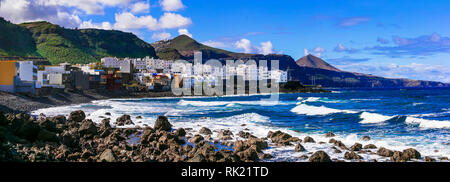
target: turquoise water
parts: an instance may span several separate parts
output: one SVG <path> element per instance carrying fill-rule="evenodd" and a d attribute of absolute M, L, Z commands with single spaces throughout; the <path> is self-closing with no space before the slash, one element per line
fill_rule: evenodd
<path fill-rule="evenodd" d="M 67 114 L 74 110 L 81 109 L 88 113 L 90 118 L 99 123 L 106 112 L 111 112 L 113 120 L 123 114 L 130 114 L 133 118 L 140 115 L 144 119 L 134 119 L 135 124 L 143 126 L 146 124 L 152 126 L 156 117 L 160 115 L 168 116 L 175 127 L 193 128 L 194 133 L 204 126 L 214 130 L 229 129 L 236 133 L 247 129 L 256 136 L 263 137 L 271 130 L 283 130 L 299 137 L 312 136 L 317 140 L 327 142 L 323 134 L 330 131 L 336 134 L 338 139 L 342 140 L 347 146 L 357 142 L 365 144 L 371 143 L 397 150 L 401 150 L 410 147 L 416 148 L 424 155 L 437 156 L 450 156 L 450 89 L 405 89 L 403 90 L 338 90 L 331 93 L 317 93 L 279 94 L 279 102 L 275 105 L 267 105 L 274 103 L 260 100 L 267 99 L 270 95 L 212 97 L 168 98 L 144 99 L 118 99 L 98 101 L 87 104 L 37 110 L 34 114 L 43 113 L 48 115 Z M 293 154 L 290 147 L 280 148 L 273 147 L 267 151 L 278 156 L 273 160 L 280 160 L 297 161 L 298 154 Z M 320 146 L 306 145 L 306 149 L 315 150 L 326 148 Z M 367 142 L 359 139 L 365 135 L 369 136 L 373 139 Z M 341 158 L 343 154 L 332 154 L 332 157 Z M 367 156 L 367 158 L 379 158 L 376 156 Z"/>

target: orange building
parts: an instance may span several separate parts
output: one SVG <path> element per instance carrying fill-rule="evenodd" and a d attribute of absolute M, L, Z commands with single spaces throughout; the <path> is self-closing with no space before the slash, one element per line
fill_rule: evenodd
<path fill-rule="evenodd" d="M 18 68 L 19 66 L 17 61 L 13 60 L 10 60 L 6 61 L 0 61 L 0 91 L 11 92 L 11 93 L 15 92 L 15 80 L 18 72 Z"/>

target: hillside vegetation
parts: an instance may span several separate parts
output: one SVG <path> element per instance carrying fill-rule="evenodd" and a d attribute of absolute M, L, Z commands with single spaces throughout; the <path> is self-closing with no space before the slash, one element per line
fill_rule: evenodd
<path fill-rule="evenodd" d="M 37 53 L 36 45 L 34 40 L 32 37 L 30 32 L 25 28 L 18 26 L 7 21 L 0 17 L 0 56 L 18 56 L 22 57 L 27 56 L 39 56 L 39 53 Z"/>
<path fill-rule="evenodd" d="M 111 30 L 87 29 L 68 29 L 44 21 L 36 22 L 24 23 L 17 25 L 11 23 L 1 18 L 0 19 L 0 56 L 28 56 L 43 57 L 48 59 L 53 64 L 65 62 L 74 63 L 87 63 L 99 61 L 103 57 L 111 56 L 120 57 L 143 57 L 147 56 L 156 57 L 155 51 L 153 47 L 133 34 L 119 31 Z"/>

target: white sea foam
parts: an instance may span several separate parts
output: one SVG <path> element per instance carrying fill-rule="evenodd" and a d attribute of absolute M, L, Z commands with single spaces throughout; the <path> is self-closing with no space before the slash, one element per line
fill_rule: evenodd
<path fill-rule="evenodd" d="M 316 102 L 320 100 L 322 98 L 318 97 L 309 97 L 305 98 L 301 97 L 298 97 L 297 100 L 299 100 L 303 103 L 308 102 Z"/>
<path fill-rule="evenodd" d="M 381 123 L 384 122 L 393 118 L 395 116 L 387 116 L 375 113 L 363 112 L 362 112 L 360 116 L 360 118 L 363 120 L 359 122 L 361 123 L 364 124 Z"/>
<path fill-rule="evenodd" d="M 328 97 L 321 98 L 323 97 L 306 97 L 308 98 L 302 97 L 298 97 L 297 100 L 302 102 L 299 103 L 313 102 L 317 102 L 330 103 L 345 103 L 348 101 L 342 100 L 329 99 Z"/>
<path fill-rule="evenodd" d="M 450 114 L 450 111 L 444 109 L 444 112 L 432 113 L 423 114 L 419 114 L 409 115 L 412 117 L 439 117 L 446 116 Z"/>
<path fill-rule="evenodd" d="M 292 109 L 291 108 L 291 112 L 293 112 L 299 114 L 312 116 L 319 115 L 327 115 L 337 113 L 357 113 L 357 112 L 349 110 L 342 110 L 330 108 L 323 106 L 317 107 L 319 106 L 312 106 L 304 104 L 299 104 L 301 105 L 298 105 Z"/>
<path fill-rule="evenodd" d="M 272 147 L 264 151 L 275 156 L 269 161 L 306 161 L 298 157 L 302 155 L 319 150 L 325 151 L 331 158 L 344 159 L 344 153 L 336 153 L 331 148 L 332 144 L 328 143 L 329 138 L 325 138 L 324 133 L 299 133 L 284 127 L 277 127 L 269 124 L 271 118 L 255 113 L 246 113 L 220 118 L 188 118 L 189 114 L 208 114 L 212 117 L 214 112 L 227 112 L 215 107 L 187 107 L 177 108 L 179 103 L 159 102 L 135 102 L 123 100 L 108 100 L 95 102 L 91 104 L 68 106 L 44 109 L 32 112 L 36 114 L 43 113 L 49 116 L 59 114 L 68 114 L 72 111 L 81 109 L 88 115 L 88 119 L 91 119 L 98 124 L 105 117 L 110 117 L 114 126 L 114 121 L 123 114 L 130 114 L 134 123 L 139 126 L 148 125 L 152 127 L 159 113 L 174 117 L 169 118 L 174 127 L 192 128 L 195 135 L 202 127 L 207 127 L 214 131 L 213 138 L 217 138 L 217 131 L 224 129 L 230 129 L 235 135 L 234 140 L 243 138 L 236 137 L 238 132 L 246 129 L 254 135 L 258 137 L 266 137 L 268 131 L 280 130 L 300 138 L 307 136 L 313 137 L 317 143 L 301 143 L 307 151 L 303 152 L 294 152 L 294 146 L 286 147 Z M 446 156 L 450 156 L 450 148 L 444 143 L 450 141 L 450 136 L 446 135 L 420 136 L 398 136 L 392 137 L 388 136 L 378 137 L 370 135 L 373 139 L 369 141 L 362 141 L 360 134 L 342 134 L 342 133 L 333 138 L 341 141 L 349 147 L 357 142 L 364 145 L 369 144 L 374 144 L 379 147 L 385 147 L 392 150 L 401 150 L 413 147 L 420 151 L 422 155 L 435 157 Z M 359 113 L 355 111 L 334 109 L 323 106 L 320 107 L 301 104 L 290 110 L 295 113 L 310 115 L 326 115 L 334 113 Z M 406 123 L 417 125 L 422 128 L 435 128 L 450 127 L 449 121 L 438 121 L 428 120 L 412 117 L 406 117 Z M 368 154 L 359 154 L 367 161 L 374 159 L 378 161 L 388 160 L 380 156 Z M 379 120 L 387 119 L 390 116 L 374 117 L 373 113 L 361 114 L 361 118 L 379 118 Z M 242 104 L 244 103 L 220 101 L 218 102 L 223 102 L 224 106 L 231 104 Z M 112 116 L 105 116 L 105 112 L 110 112 Z M 137 115 L 141 115 L 144 119 L 136 119 Z M 242 109 L 233 107 L 226 110 Z M 327 142 L 324 144 L 318 144 L 318 142 Z M 135 127 L 133 125 L 123 127 Z M 86 105 L 94 105 L 93 107 Z"/>
<path fill-rule="evenodd" d="M 180 100 L 177 104 L 181 106 L 188 106 L 188 105 L 192 106 L 196 106 L 200 107 L 205 106 L 225 106 L 229 107 L 234 106 L 237 104 L 244 105 L 260 105 L 264 106 L 279 105 L 287 105 L 288 103 L 281 102 L 277 100 L 275 101 L 255 100 L 257 101 L 194 101 L 184 100 Z"/>
<path fill-rule="evenodd" d="M 418 124 L 420 128 L 426 129 L 441 128 L 450 128 L 450 121 L 445 121 L 431 120 L 420 118 L 410 117 L 406 117 L 406 118 L 405 122 L 408 124 Z"/>

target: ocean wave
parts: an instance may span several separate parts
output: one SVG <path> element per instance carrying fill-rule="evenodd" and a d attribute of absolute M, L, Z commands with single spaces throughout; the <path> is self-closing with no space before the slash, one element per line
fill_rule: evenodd
<path fill-rule="evenodd" d="M 363 120 L 359 123 L 366 124 L 381 123 L 391 119 L 395 117 L 396 116 L 387 116 L 380 114 L 367 112 L 363 112 L 360 114 L 360 118 Z"/>
<path fill-rule="evenodd" d="M 437 129 L 446 128 L 450 128 L 450 121 L 429 120 L 427 119 L 412 117 L 406 117 L 405 122 L 408 124 L 412 124 L 416 125 L 418 124 L 420 128 L 427 129 Z"/>
<path fill-rule="evenodd" d="M 330 99 L 327 97 L 306 97 L 308 98 L 302 97 L 298 97 L 297 100 L 301 102 L 300 103 L 312 102 L 316 102 L 331 103 L 345 103 L 348 101 L 342 100 Z"/>
<path fill-rule="evenodd" d="M 253 101 L 196 101 L 180 100 L 177 104 L 181 106 L 195 106 L 199 107 L 206 106 L 225 106 L 229 107 L 234 106 L 237 104 L 244 105 L 260 105 L 264 106 L 281 105 L 286 105 L 289 103 L 284 103 L 277 100 L 275 101 L 267 101 L 263 100 Z"/>
<path fill-rule="evenodd" d="M 299 104 L 290 111 L 299 114 L 311 116 L 320 115 L 327 115 L 337 113 L 358 113 L 355 111 L 347 110 L 343 110 L 330 108 L 323 106 L 312 106 L 304 104 Z"/>

